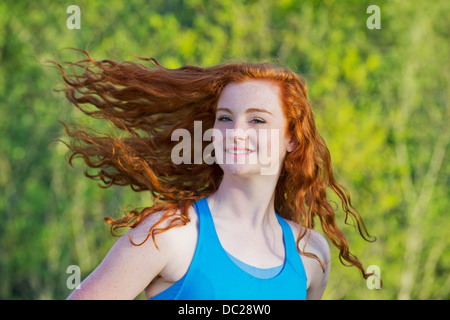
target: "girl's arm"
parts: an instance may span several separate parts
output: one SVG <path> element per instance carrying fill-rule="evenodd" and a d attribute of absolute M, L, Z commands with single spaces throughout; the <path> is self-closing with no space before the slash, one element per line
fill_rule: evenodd
<path fill-rule="evenodd" d="M 147 233 L 151 226 L 159 220 L 159 213 L 156 213 L 143 220 L 140 224 L 123 235 L 114 245 L 100 264 L 81 284 L 79 289 L 75 289 L 67 299 L 133 299 L 140 294 L 157 275 L 163 270 L 170 258 L 171 254 L 170 238 L 173 236 L 171 232 L 166 232 L 158 234 L 157 238 L 159 250 L 155 247 L 151 237 L 142 245 L 136 246 L 131 243 L 128 236 L 130 236 L 134 243 L 139 244 L 147 237 Z"/>

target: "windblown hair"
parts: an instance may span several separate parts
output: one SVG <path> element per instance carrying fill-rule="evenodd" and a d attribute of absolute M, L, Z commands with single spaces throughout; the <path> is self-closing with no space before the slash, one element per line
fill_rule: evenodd
<path fill-rule="evenodd" d="M 169 69 L 162 66 L 153 58 L 135 58 L 145 61 L 153 61 L 153 67 L 147 67 L 139 63 L 126 61 L 121 63 L 110 60 L 95 61 L 85 50 L 74 49 L 85 54 L 86 59 L 68 65 L 83 68 L 85 73 L 69 75 L 59 63 L 52 61 L 61 72 L 65 88 L 55 91 L 64 91 L 67 99 L 88 116 L 106 120 L 121 132 L 120 136 L 88 132 L 84 127 L 78 124 L 64 124 L 65 132 L 69 138 L 67 159 L 71 166 L 74 158 L 82 158 L 89 167 L 95 169 L 95 175 L 85 171 L 86 176 L 99 182 L 103 189 L 114 185 L 127 186 L 138 192 L 149 191 L 155 200 L 151 206 L 132 210 L 120 219 L 104 218 L 111 226 L 111 232 L 114 236 L 119 228 L 136 226 L 145 218 L 155 212 L 164 213 L 160 220 L 150 229 L 144 242 L 151 236 L 156 246 L 155 235 L 176 226 L 189 223 L 188 210 L 196 200 L 213 194 L 218 188 L 224 173 L 217 163 L 209 164 L 174 164 L 171 160 L 171 151 L 177 142 L 170 139 L 175 129 L 186 129 L 193 135 L 195 121 L 202 121 L 202 133 L 213 127 L 217 103 L 223 89 L 228 83 L 259 79 L 271 81 L 279 85 L 282 108 L 287 122 L 286 133 L 293 135 L 299 143 L 297 148 L 286 155 L 275 191 L 275 211 L 285 219 L 289 219 L 304 227 L 297 239 L 297 248 L 301 254 L 317 259 L 324 269 L 324 263 L 317 256 L 299 247 L 300 240 L 309 235 L 316 219 L 319 219 L 324 235 L 338 248 L 340 261 L 347 266 L 357 266 L 365 279 L 369 276 L 356 256 L 351 253 L 345 236 L 336 224 L 335 210 L 327 199 L 327 188 L 331 189 L 341 200 L 346 222 L 349 216 L 353 217 L 360 234 L 366 241 L 372 241 L 359 213 L 351 204 L 349 192 L 334 179 L 329 149 L 317 131 L 304 80 L 290 70 L 267 63 L 233 63 L 204 68 L 193 66 L 185 66 L 175 69 Z M 82 105 L 90 105 L 95 107 L 88 109 Z M 160 227 L 165 220 L 166 226 Z M 208 142 L 203 142 L 204 149 Z"/>

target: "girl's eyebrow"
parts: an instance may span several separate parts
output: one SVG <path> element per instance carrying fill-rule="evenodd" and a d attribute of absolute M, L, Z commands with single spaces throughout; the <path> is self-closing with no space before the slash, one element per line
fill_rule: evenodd
<path fill-rule="evenodd" d="M 254 108 L 248 108 L 247 110 L 246 108 L 246 113 L 257 112 L 264 112 L 269 114 L 273 116 L 273 114 L 267 110 L 266 109 Z M 219 108 L 215 111 L 225 111 L 231 114 L 233 114 L 233 112 L 228 108 Z"/>

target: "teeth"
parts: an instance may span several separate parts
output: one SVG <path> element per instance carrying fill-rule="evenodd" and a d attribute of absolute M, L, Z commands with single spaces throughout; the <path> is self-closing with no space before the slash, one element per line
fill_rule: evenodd
<path fill-rule="evenodd" d="M 229 153 L 234 154 L 247 154 L 251 152 L 250 150 L 238 150 L 231 149 L 227 150 Z"/>

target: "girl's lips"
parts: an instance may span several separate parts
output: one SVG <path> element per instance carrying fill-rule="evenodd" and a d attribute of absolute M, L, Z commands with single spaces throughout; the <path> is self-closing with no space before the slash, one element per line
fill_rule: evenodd
<path fill-rule="evenodd" d="M 227 148 L 226 147 L 225 151 L 229 151 L 244 150 L 252 152 L 255 150 L 246 147 L 242 147 L 232 146 Z"/>
<path fill-rule="evenodd" d="M 225 149 L 226 153 L 232 156 L 244 156 L 254 152 L 255 151 L 247 148 L 227 148 L 229 149 Z"/>

